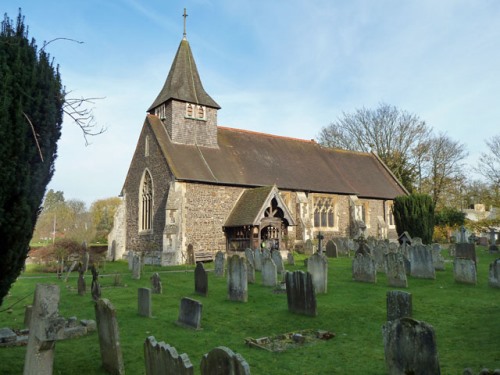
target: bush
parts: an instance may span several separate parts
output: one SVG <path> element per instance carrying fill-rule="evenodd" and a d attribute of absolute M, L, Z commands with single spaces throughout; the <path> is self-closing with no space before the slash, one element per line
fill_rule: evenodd
<path fill-rule="evenodd" d="M 428 244 L 432 242 L 434 227 L 434 205 L 430 196 L 425 194 L 412 194 L 405 196 L 399 196 L 394 199 L 394 217 L 397 231 L 399 236 L 406 231 L 413 237 L 421 237 L 424 244 Z"/>

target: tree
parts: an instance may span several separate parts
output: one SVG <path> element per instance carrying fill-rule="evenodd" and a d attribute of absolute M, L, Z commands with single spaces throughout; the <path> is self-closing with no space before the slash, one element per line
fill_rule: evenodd
<path fill-rule="evenodd" d="M 93 225 L 95 226 L 96 232 L 96 241 L 105 243 L 107 241 L 107 237 L 109 233 L 113 227 L 114 220 L 114 216 L 118 207 L 122 202 L 120 198 L 116 197 L 104 199 L 94 201 L 91 206 L 90 210 L 90 214 L 92 218 Z"/>
<path fill-rule="evenodd" d="M 394 174 L 409 191 L 413 191 L 413 185 L 416 178 L 416 167 L 429 137 L 430 131 L 425 122 L 415 115 L 383 103 L 375 110 L 363 108 L 358 109 L 353 113 L 344 112 L 340 118 L 326 127 L 322 128 L 317 138 L 319 143 L 325 146 L 365 152 L 375 151 Z"/>
<path fill-rule="evenodd" d="M 398 235 L 400 235 L 406 231 L 413 237 L 421 237 L 424 244 L 428 244 L 432 242 L 434 226 L 434 205 L 430 196 L 425 194 L 412 194 L 405 196 L 397 196 L 394 201 L 393 212 Z"/>
<path fill-rule="evenodd" d="M 494 190 L 495 195 L 495 199 L 497 206 L 500 202 L 500 137 L 500 133 L 499 135 L 493 136 L 490 140 L 486 140 L 485 142 L 488 148 L 488 152 L 482 153 L 479 159 L 478 164 L 475 170 L 483 176 L 492 186 Z"/>

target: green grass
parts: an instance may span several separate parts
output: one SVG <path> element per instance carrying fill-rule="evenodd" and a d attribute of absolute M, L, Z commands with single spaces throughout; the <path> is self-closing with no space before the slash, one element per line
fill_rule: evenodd
<path fill-rule="evenodd" d="M 286 294 L 273 294 L 271 288 L 260 286 L 260 275 L 257 273 L 257 284 L 249 284 L 248 303 L 228 302 L 226 280 L 209 273 L 209 297 L 195 296 L 193 267 L 146 267 L 141 280 L 133 280 L 125 262 L 106 263 L 101 270 L 101 280 L 103 298 L 109 299 L 116 307 L 126 374 L 144 374 L 143 341 L 150 335 L 175 347 L 179 353 L 187 353 L 198 374 L 202 355 L 217 346 L 226 346 L 243 356 L 250 365 L 252 374 L 386 374 L 381 328 L 386 319 L 386 293 L 389 289 L 384 274 L 378 273 L 378 284 L 367 284 L 351 281 L 351 258 L 329 259 L 328 295 L 317 295 L 318 316 L 314 318 L 288 313 Z M 500 350 L 498 346 L 500 331 L 500 290 L 488 287 L 488 266 L 496 257 L 478 247 L 478 286 L 471 286 L 454 283 L 451 263 L 446 263 L 446 271 L 436 272 L 436 280 L 424 280 L 409 278 L 409 291 L 413 296 L 413 317 L 425 321 L 435 327 L 442 374 L 462 374 L 463 368 L 470 367 L 477 372 L 483 367 L 500 368 Z M 51 275 L 32 272 L 29 267 L 27 272 L 16 282 L 0 310 L 4 309 L 33 291 L 36 283 L 55 283 L 61 286 L 60 314 L 66 317 L 76 316 L 80 319 L 94 319 L 94 306 L 89 293 L 84 298 L 77 295 L 75 274 L 65 283 Z M 54 374 L 106 374 L 101 368 L 97 333 L 81 338 L 56 343 Z M 273 353 L 245 346 L 245 337 L 259 338 L 304 329 L 322 329 L 336 332 L 336 337 L 330 340 L 281 353 Z M 202 330 L 196 331 L 183 328 L 176 325 L 181 297 L 187 296 L 203 302 Z M 137 313 L 137 287 L 150 287 L 149 278 L 153 272 L 160 272 L 164 291 L 163 295 L 153 295 L 153 318 L 140 317 Z M 0 374 L 18 374 L 22 372 L 26 347 L 0 349 Z M 33 296 L 30 296 L 13 307 L 11 313 L 0 312 L 0 327 L 22 328 L 25 304 L 31 304 Z M 114 273 L 121 273 L 124 286 L 113 287 Z M 295 267 L 286 267 L 290 270 L 305 269 L 301 258 Z M 88 290 L 91 279 L 89 274 L 86 278 Z"/>

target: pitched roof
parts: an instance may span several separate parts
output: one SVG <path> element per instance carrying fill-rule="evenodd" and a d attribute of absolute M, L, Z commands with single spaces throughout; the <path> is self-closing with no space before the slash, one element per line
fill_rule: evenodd
<path fill-rule="evenodd" d="M 220 107 L 205 91 L 202 85 L 201 80 L 188 41 L 184 38 L 180 44 L 168 75 L 164 85 L 157 97 L 147 111 L 149 112 L 161 104 L 171 99 L 175 99 L 183 101 L 215 108 L 220 109 Z"/>
<path fill-rule="evenodd" d="M 218 127 L 218 148 L 209 148 L 199 146 L 173 143 L 159 118 L 153 115 L 147 115 L 146 122 L 154 132 L 171 170 L 177 180 L 252 187 L 276 185 L 280 190 L 332 193 L 355 195 L 366 198 L 392 199 L 397 196 L 406 194 L 404 188 L 391 174 L 387 168 L 374 154 L 348 151 L 323 147 L 315 142 L 223 127 Z"/>

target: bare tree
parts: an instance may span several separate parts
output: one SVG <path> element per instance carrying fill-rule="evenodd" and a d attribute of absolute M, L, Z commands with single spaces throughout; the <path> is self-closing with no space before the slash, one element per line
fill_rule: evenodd
<path fill-rule="evenodd" d="M 495 201 L 497 205 L 500 200 L 500 134 L 499 134 L 486 141 L 485 142 L 488 148 L 488 152 L 481 153 L 478 163 L 477 168 L 476 166 L 475 171 L 484 176 L 487 182 L 492 185 L 495 195 Z"/>

